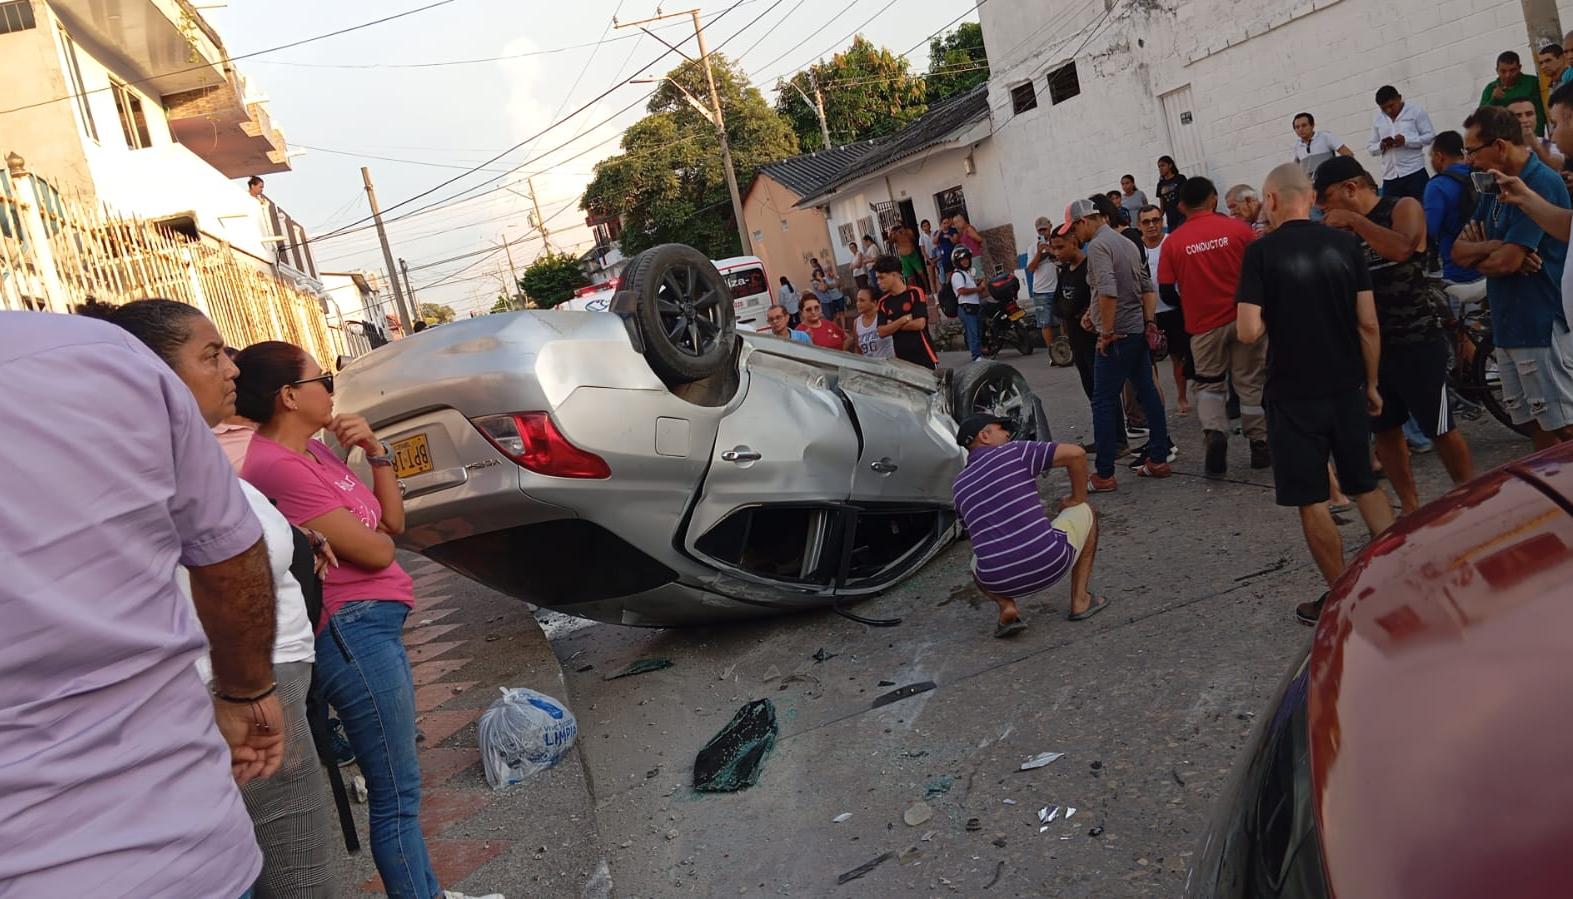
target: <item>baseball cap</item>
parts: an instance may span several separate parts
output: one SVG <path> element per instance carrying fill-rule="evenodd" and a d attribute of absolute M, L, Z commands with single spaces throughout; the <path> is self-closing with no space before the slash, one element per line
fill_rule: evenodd
<path fill-rule="evenodd" d="M 1012 420 L 991 415 L 983 414 L 975 414 L 962 420 L 957 431 L 957 444 L 965 448 L 969 447 L 978 436 L 987 426 L 995 424 L 1001 425 L 1009 432 L 1015 432 L 1015 424 Z"/>
<path fill-rule="evenodd" d="M 1336 154 L 1332 159 L 1323 162 L 1316 170 L 1313 187 L 1318 198 L 1331 186 L 1356 178 L 1369 175 L 1357 159 Z"/>
<path fill-rule="evenodd" d="M 1035 231 L 1040 231 L 1045 229 L 1049 229 L 1053 227 L 1051 220 L 1046 216 L 1039 216 L 1036 220 L 1034 228 Z"/>
<path fill-rule="evenodd" d="M 1097 212 L 1096 206 L 1090 200 L 1082 199 L 1068 204 L 1065 210 L 1063 224 L 1054 230 L 1053 235 L 1060 236 L 1069 234 L 1075 222 L 1086 216 Z"/>

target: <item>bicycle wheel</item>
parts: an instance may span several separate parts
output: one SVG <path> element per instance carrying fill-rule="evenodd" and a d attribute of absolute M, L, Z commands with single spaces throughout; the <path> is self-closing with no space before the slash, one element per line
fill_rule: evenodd
<path fill-rule="evenodd" d="M 1503 404 L 1501 380 L 1494 354 L 1494 346 L 1490 338 L 1485 338 L 1477 345 L 1472 367 L 1469 387 L 1475 398 L 1485 406 L 1497 420 L 1507 427 L 1524 436 L 1530 436 L 1529 424 L 1515 425 Z"/>

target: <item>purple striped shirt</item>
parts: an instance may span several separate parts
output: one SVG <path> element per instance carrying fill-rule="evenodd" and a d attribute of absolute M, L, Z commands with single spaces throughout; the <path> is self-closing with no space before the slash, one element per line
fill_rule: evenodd
<path fill-rule="evenodd" d="M 1071 569 L 1075 555 L 1066 533 L 1053 527 L 1036 488 L 1036 478 L 1051 468 L 1056 443 L 1013 441 L 1002 446 L 977 448 L 969 454 L 966 465 L 954 482 L 955 506 L 971 537 L 979 583 L 987 590 L 1009 597 L 1023 596 L 1054 584 Z"/>

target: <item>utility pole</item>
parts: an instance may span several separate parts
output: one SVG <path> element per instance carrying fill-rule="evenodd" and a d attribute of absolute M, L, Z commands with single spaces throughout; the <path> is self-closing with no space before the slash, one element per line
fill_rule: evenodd
<path fill-rule="evenodd" d="M 533 177 L 526 177 L 529 198 L 532 204 L 533 214 L 529 223 L 540 232 L 544 247 L 549 252 L 553 252 L 549 239 L 549 231 L 541 215 L 538 198 L 533 186 Z M 507 243 L 505 239 L 505 248 Z"/>
<path fill-rule="evenodd" d="M 398 261 L 403 277 L 404 285 L 406 294 L 409 303 L 412 308 L 418 310 L 419 305 L 409 279 L 409 269 L 405 260 L 401 257 Z"/>
<path fill-rule="evenodd" d="M 363 166 L 361 171 L 372 214 L 384 257 L 386 269 L 390 276 L 402 333 L 407 336 L 413 333 L 413 319 L 394 266 L 394 259 L 387 237 L 369 170 Z"/>
<path fill-rule="evenodd" d="M 515 297 L 520 291 L 519 281 L 511 253 L 511 248 L 505 231 L 502 235 L 504 248 L 508 263 L 511 281 L 509 289 L 506 293 L 508 305 L 510 309 L 514 308 Z M 532 187 L 532 201 L 533 199 L 533 185 Z"/>
<path fill-rule="evenodd" d="M 670 13 L 663 13 L 637 22 L 621 23 L 613 22 L 616 28 L 634 27 L 684 15 L 691 16 L 699 50 L 699 60 L 703 65 L 708 87 L 710 103 L 709 116 L 717 131 L 722 157 L 723 168 L 729 191 L 742 254 L 751 255 L 753 250 L 743 213 L 742 200 L 735 172 L 723 115 L 698 8 L 688 10 Z M 672 82 L 694 105 L 699 105 L 685 89 Z"/>
<path fill-rule="evenodd" d="M 1555 0 L 1520 0 L 1529 41 L 1531 53 L 1538 56 L 1539 48 L 1549 43 L 1561 45 L 1563 33 Z"/>
<path fill-rule="evenodd" d="M 804 101 L 816 114 L 822 134 L 824 149 L 834 149 L 831 139 L 824 108 L 822 93 L 817 83 L 817 78 L 811 69 L 808 74 L 813 95 L 812 99 L 793 81 L 780 81 L 779 85 L 788 85 L 800 95 Z"/>

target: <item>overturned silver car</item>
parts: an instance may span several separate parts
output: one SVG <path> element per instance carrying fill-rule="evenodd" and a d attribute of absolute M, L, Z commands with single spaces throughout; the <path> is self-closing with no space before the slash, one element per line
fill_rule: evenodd
<path fill-rule="evenodd" d="M 1017 420 L 1019 437 L 1048 439 L 1047 416 L 1018 371 L 984 361 L 941 376 L 904 362 L 884 362 L 735 330 L 729 289 L 708 259 L 685 245 L 663 245 L 631 259 L 609 312 L 515 312 L 456 322 L 387 346 L 357 361 L 339 377 L 340 407 L 363 413 L 394 450 L 408 511 L 401 544 L 498 591 L 563 613 L 628 625 L 667 626 L 812 609 L 881 592 L 916 570 L 958 533 L 949 487 L 964 458 L 954 439 L 956 416 L 984 410 Z"/>

